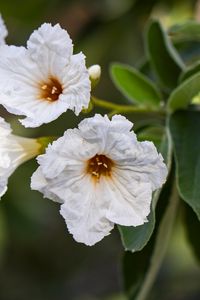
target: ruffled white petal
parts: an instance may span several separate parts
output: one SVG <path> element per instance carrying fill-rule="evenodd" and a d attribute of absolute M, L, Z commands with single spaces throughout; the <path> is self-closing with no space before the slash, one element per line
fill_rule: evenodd
<path fill-rule="evenodd" d="M 84 161 L 95 155 L 98 150 L 98 145 L 88 143 L 79 135 L 79 131 L 76 129 L 70 129 L 65 132 L 64 136 L 53 142 L 53 144 L 48 146 L 47 151 L 46 149 L 46 154 L 38 156 L 38 161 L 46 178 L 55 178 L 60 175 L 61 175 L 64 170 L 67 169 L 67 171 L 76 171 L 78 168 L 81 174 L 85 168 Z"/>
<path fill-rule="evenodd" d="M 74 111 L 78 115 L 83 108 L 87 108 L 90 100 L 90 84 L 89 75 L 85 65 L 85 58 L 83 54 L 72 55 L 73 46 L 68 34 L 65 30 L 61 29 L 59 25 L 44 24 L 32 34 L 27 44 L 29 48 L 10 46 L 4 46 L 0 48 L 0 102 L 9 112 L 27 117 L 20 122 L 26 127 L 37 127 L 45 123 L 48 123 L 58 118 L 61 114 L 69 109 Z M 55 78 L 62 88 L 62 91 L 55 101 L 50 101 L 42 98 L 42 86 L 48 82 L 50 78 Z"/>
<path fill-rule="evenodd" d="M 32 33 L 27 43 L 27 47 L 31 57 L 35 61 L 36 61 L 43 66 L 45 61 L 49 66 L 48 57 L 49 56 L 53 57 L 52 53 L 56 54 L 56 58 L 63 59 L 63 63 L 66 63 L 70 58 L 73 52 L 73 48 L 72 41 L 69 36 L 66 30 L 62 29 L 58 23 L 54 26 L 48 23 L 44 23 L 44 24 Z M 53 63 L 53 58 L 52 61 Z"/>
<path fill-rule="evenodd" d="M 6 193 L 7 189 L 7 181 L 2 181 L 4 180 L 0 181 L 0 200 L 2 196 Z"/>
<path fill-rule="evenodd" d="M 43 78 L 42 74 L 37 68 L 37 67 L 27 55 L 27 51 L 24 47 L 20 47 L 10 46 L 5 45 L 5 46 L 0 47 L 0 58 L 1 56 L 0 65 L 0 103 L 4 105 L 9 112 L 20 115 L 26 114 L 33 115 L 32 109 L 31 108 L 37 97 L 38 93 L 37 82 Z"/>
<path fill-rule="evenodd" d="M 129 174 L 134 174 L 134 179 L 138 182 L 142 182 L 151 184 L 151 190 L 153 191 L 161 186 L 165 181 L 168 171 L 165 164 L 163 163 L 163 159 L 162 155 L 158 153 L 153 143 L 148 141 L 142 142 L 135 141 L 130 138 L 129 140 L 125 134 L 120 136 L 115 134 L 113 137 L 118 138 L 116 147 L 110 148 L 105 150 L 105 154 L 109 153 L 110 158 L 116 163 L 116 168 L 121 171 L 127 171 L 131 173 Z"/>
<path fill-rule="evenodd" d="M 3 118 L 0 118 L 0 198 L 5 193 L 7 189 L 7 185 L 9 176 L 13 173 L 18 166 L 27 160 L 37 155 L 39 151 L 40 146 L 36 140 L 32 139 L 24 138 L 12 135 L 11 130 L 9 124 L 5 122 Z"/>
<path fill-rule="evenodd" d="M 64 89 L 60 99 L 63 103 L 65 105 L 66 109 L 70 109 L 74 111 L 77 116 L 81 112 L 83 108 L 87 108 L 89 103 L 90 95 L 90 84 L 89 75 L 87 69 L 85 65 L 85 56 L 81 53 L 71 56 L 69 64 L 63 69 L 62 76 L 62 80 Z"/>
<path fill-rule="evenodd" d="M 79 125 L 79 129 L 67 130 L 64 135 L 47 148 L 46 154 L 39 156 L 38 161 L 40 166 L 34 174 L 32 178 L 32 188 L 40 191 L 47 197 L 55 201 L 62 203 L 61 209 L 61 213 L 65 220 L 68 228 L 78 242 L 82 242 L 88 245 L 92 245 L 107 235 L 113 227 L 113 222 L 125 226 L 136 226 L 141 225 L 148 221 L 147 216 L 149 215 L 152 196 L 152 192 L 164 183 L 167 175 L 167 169 L 164 163 L 161 155 L 157 153 L 155 146 L 149 142 L 138 142 L 134 133 L 130 131 L 133 125 L 123 116 L 114 116 L 111 122 L 107 116 L 103 117 L 96 114 L 93 118 L 83 120 Z M 112 161 L 111 174 L 109 177 L 102 173 L 97 181 L 87 169 L 88 162 L 97 155 L 101 155 Z"/>
<path fill-rule="evenodd" d="M 7 29 L 1 16 L 0 14 L 0 46 L 5 44 L 5 38 L 7 37 L 8 33 Z"/>
<path fill-rule="evenodd" d="M 115 223 L 126 226 L 136 226 L 141 225 L 148 221 L 147 218 L 150 212 L 150 205 L 152 197 L 152 191 L 150 183 L 139 182 L 134 179 L 132 172 L 126 171 L 121 171 L 117 170 L 112 172 L 114 173 L 112 180 L 104 180 L 104 184 L 102 187 L 104 191 L 104 196 L 110 199 L 110 204 L 106 214 L 107 219 Z"/>
<path fill-rule="evenodd" d="M 92 145 L 85 143 L 78 133 L 77 129 L 71 130 L 70 129 L 66 131 L 64 136 L 60 138 L 56 141 L 54 141 L 52 145 L 50 144 L 46 150 L 46 154 L 38 156 L 37 159 L 40 166 L 34 174 L 33 174 L 31 182 L 31 188 L 42 192 L 44 196 L 58 202 L 63 203 L 67 195 L 63 192 L 63 183 L 66 188 L 66 185 L 71 184 L 70 178 L 82 177 L 83 172 L 85 168 L 85 164 L 83 163 L 86 157 L 90 157 L 96 154 L 97 149 L 96 145 Z M 68 179 L 66 182 L 66 177 Z"/>
<path fill-rule="evenodd" d="M 60 214 L 64 217 L 67 227 L 69 231 L 73 236 L 76 241 L 84 243 L 89 246 L 93 245 L 102 239 L 103 237 L 108 235 L 115 225 L 106 218 L 106 213 L 109 202 L 109 198 L 102 199 L 102 189 L 94 188 L 90 180 L 87 176 L 79 180 L 74 181 L 66 191 L 66 201 L 61 206 Z"/>
<path fill-rule="evenodd" d="M 44 197 L 48 198 L 54 201 L 61 203 L 63 203 L 63 202 L 60 198 L 56 196 L 56 194 L 51 191 L 51 182 L 49 181 L 47 181 L 42 172 L 41 168 L 40 166 L 32 176 L 31 181 L 31 187 L 32 189 L 40 191 L 42 194 L 43 192 Z M 54 188 L 54 185 L 53 186 Z"/>

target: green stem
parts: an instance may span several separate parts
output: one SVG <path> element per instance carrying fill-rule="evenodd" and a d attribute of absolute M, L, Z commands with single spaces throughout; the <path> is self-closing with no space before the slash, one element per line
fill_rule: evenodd
<path fill-rule="evenodd" d="M 58 137 L 54 136 L 47 136 L 43 137 L 37 138 L 37 142 L 40 144 L 40 148 L 39 150 L 40 154 L 41 154 L 45 153 L 47 146 L 48 148 L 49 143 L 52 143 L 53 141 L 58 139 Z"/>
<path fill-rule="evenodd" d="M 92 103 L 96 106 L 98 106 L 106 109 L 123 113 L 129 113 L 133 112 L 140 113 L 150 113 L 165 114 L 165 110 L 162 108 L 143 107 L 141 107 L 130 105 L 122 105 L 109 102 L 105 100 L 99 99 L 93 96 L 91 98 Z"/>
<path fill-rule="evenodd" d="M 174 182 L 174 185 L 170 202 L 167 208 L 159 229 L 158 232 L 155 246 L 151 261 L 151 263 L 149 271 L 148 271 L 141 290 L 136 299 L 137 300 L 143 300 L 148 299 L 149 292 L 153 284 L 157 274 L 163 261 L 169 242 L 171 235 L 173 226 L 177 215 L 177 211 L 179 200 L 175 184 Z"/>

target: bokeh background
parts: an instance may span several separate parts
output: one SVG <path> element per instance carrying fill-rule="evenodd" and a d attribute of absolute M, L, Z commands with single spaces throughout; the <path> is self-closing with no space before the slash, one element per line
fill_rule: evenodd
<path fill-rule="evenodd" d="M 8 192 L 2 199 L 0 205 L 0 300 L 121 300 L 126 299 L 123 293 L 123 283 L 121 271 L 121 262 L 123 250 L 117 228 L 107 237 L 94 247 L 89 247 L 76 243 L 68 233 L 63 219 L 59 214 L 59 205 L 43 197 L 35 191 L 30 191 L 30 176 L 37 167 L 36 161 L 30 161 L 21 166 L 10 179 Z M 109 77 L 109 65 L 115 61 L 126 63 L 137 66 L 144 60 L 143 33 L 149 18 L 158 16 L 165 26 L 193 18 L 199 20 L 199 6 L 197 1 L 147 0 L 93 0 L 89 1 L 67 0 L 0 0 L 0 11 L 8 28 L 9 34 L 7 40 L 8 44 L 25 45 L 30 34 L 44 22 L 60 23 L 63 28 L 67 29 L 74 42 L 76 52 L 82 51 L 86 55 L 88 67 L 93 64 L 100 64 L 102 68 L 102 79 L 95 91 L 95 95 L 113 101 L 120 102 L 125 101 L 120 94 L 114 87 Z M 186 237 L 181 223 L 177 222 L 169 247 L 167 255 L 149 299 L 178 300 L 200 299 L 200 270 L 186 241 Z M 75 117 L 73 113 L 67 112 L 54 122 L 36 129 L 24 129 L 17 120 L 0 107 L 0 115 L 6 118 L 11 123 L 15 133 L 24 136 L 35 137 L 47 135 L 60 136 L 66 129 L 75 127 L 84 116 Z M 134 264 L 131 271 L 134 272 Z"/>

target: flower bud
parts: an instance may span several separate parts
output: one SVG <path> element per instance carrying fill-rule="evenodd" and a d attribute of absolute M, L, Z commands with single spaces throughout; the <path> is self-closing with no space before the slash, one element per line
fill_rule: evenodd
<path fill-rule="evenodd" d="M 92 89 L 97 85 L 100 79 L 101 75 L 101 67 L 98 65 L 93 65 L 88 68 L 89 75 L 89 79 L 90 77 Z"/>

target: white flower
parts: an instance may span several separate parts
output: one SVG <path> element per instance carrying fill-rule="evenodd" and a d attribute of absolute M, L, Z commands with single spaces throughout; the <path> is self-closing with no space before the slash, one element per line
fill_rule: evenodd
<path fill-rule="evenodd" d="M 152 196 L 152 192 L 160 187 L 165 181 L 167 174 L 167 169 L 160 154 L 158 154 L 156 149 L 152 142 L 138 142 L 134 133 L 130 131 L 133 125 L 125 117 L 118 115 L 114 116 L 110 122 L 107 116 L 95 115 L 94 117 L 83 120 L 79 125 L 79 129 L 70 129 L 65 132 L 64 136 L 60 138 L 47 148 L 46 154 L 38 156 L 39 167 L 33 175 L 32 180 L 31 187 L 42 192 L 46 198 L 47 197 L 62 204 L 60 212 L 66 222 L 69 232 L 73 234 L 75 240 L 90 245 L 94 244 L 110 233 L 115 223 L 127 226 L 137 226 L 147 222 L 147 217 L 150 211 L 150 207 Z"/>
<path fill-rule="evenodd" d="M 85 65 L 85 56 L 81 53 L 73 55 L 73 47 L 72 42 L 67 32 L 61 28 L 58 24 L 54 26 L 45 23 L 31 35 L 27 43 L 27 49 L 23 47 L 5 46 L 0 47 L 0 103 L 4 105 L 9 112 L 27 117 L 20 122 L 26 127 L 36 127 L 56 119 L 64 112 L 68 109 L 73 110 L 78 115 L 83 108 L 87 108 L 90 100 L 90 85 L 89 75 Z"/>
<path fill-rule="evenodd" d="M 11 133 L 11 129 L 8 123 L 6 123 L 4 119 L 0 117 L 0 198 L 6 192 L 7 188 L 7 184 L 9 176 L 13 173 L 18 166 L 24 162 L 37 155 L 41 146 L 35 139 L 24 138 L 22 137 L 16 136 Z"/>
<path fill-rule="evenodd" d="M 5 44 L 5 38 L 7 37 L 8 33 L 7 29 L 1 16 L 0 14 L 0 46 Z"/>

